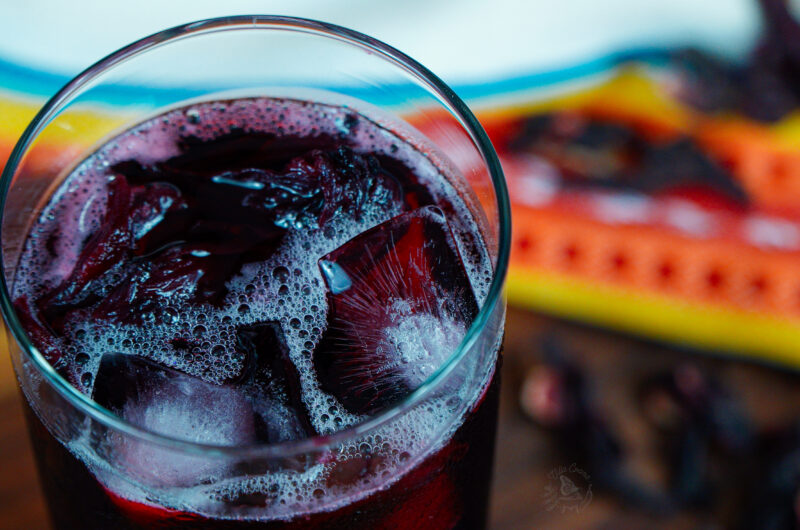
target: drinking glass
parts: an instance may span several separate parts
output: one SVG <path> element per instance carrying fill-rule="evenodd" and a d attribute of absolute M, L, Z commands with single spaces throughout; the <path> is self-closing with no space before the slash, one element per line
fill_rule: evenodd
<path fill-rule="evenodd" d="M 3 172 L 0 200 L 3 275 L 0 279 L 0 304 L 10 337 L 10 353 L 24 399 L 27 422 L 51 516 L 56 528 L 480 528 L 485 525 L 497 414 L 499 364 L 505 314 L 502 289 L 508 261 L 510 226 L 508 199 L 501 169 L 487 136 L 466 105 L 433 73 L 396 49 L 358 32 L 316 21 L 274 16 L 240 16 L 199 21 L 154 34 L 109 55 L 74 78 L 42 108 L 19 140 Z M 200 443 L 147 430 L 111 413 L 71 386 L 45 359 L 23 327 L 11 299 L 20 256 L 28 233 L 51 194 L 74 166 L 115 134 L 168 109 L 194 102 L 256 96 L 285 97 L 349 106 L 387 126 L 455 176 L 453 184 L 468 206 L 492 261 L 491 285 L 479 301 L 480 309 L 458 348 L 419 388 L 398 403 L 354 425 L 331 434 L 275 444 L 225 446 Z M 402 466 L 389 469 L 360 449 L 382 443 L 395 426 L 434 404 L 446 411 L 401 458 Z M 186 469 L 225 468 L 225 484 L 195 482 Z M 222 488 L 232 484 L 250 484 L 266 476 L 281 477 L 282 491 Z M 324 474 L 324 486 L 308 492 L 301 487 L 312 473 Z M 174 468 L 185 472 L 175 484 L 163 480 Z M 124 458 L 110 447 L 128 447 Z"/>

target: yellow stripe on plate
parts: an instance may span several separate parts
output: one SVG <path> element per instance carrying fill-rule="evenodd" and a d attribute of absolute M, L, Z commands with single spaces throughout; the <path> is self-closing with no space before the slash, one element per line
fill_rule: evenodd
<path fill-rule="evenodd" d="M 48 127 L 41 137 L 42 141 L 57 147 L 67 146 L 75 144 L 82 145 L 95 142 L 98 138 L 98 131 L 112 131 L 126 122 L 126 116 L 115 114 L 98 109 L 76 109 L 69 110 L 68 119 L 63 118 L 58 120 L 54 126 Z M 0 143 L 13 145 L 41 107 L 44 102 L 0 93 Z"/>
<path fill-rule="evenodd" d="M 637 292 L 542 271 L 533 271 L 512 267 L 509 273 L 507 287 L 508 300 L 512 304 L 572 319 L 576 319 L 652 338 L 685 344 L 793 366 L 800 369 L 800 322 L 786 318 L 687 302 L 650 293 Z"/>
<path fill-rule="evenodd" d="M 650 76 L 644 68 L 633 66 L 627 66 L 620 69 L 609 78 L 588 86 L 581 86 L 576 90 L 569 90 L 542 98 L 535 98 L 535 94 L 523 101 L 507 101 L 500 99 L 489 105 L 476 105 L 479 118 L 502 120 L 527 115 L 551 111 L 583 108 L 588 106 L 621 112 L 629 115 L 655 119 L 664 124 L 679 130 L 686 130 L 696 118 L 695 113 L 687 106 L 666 94 L 660 84 Z"/>

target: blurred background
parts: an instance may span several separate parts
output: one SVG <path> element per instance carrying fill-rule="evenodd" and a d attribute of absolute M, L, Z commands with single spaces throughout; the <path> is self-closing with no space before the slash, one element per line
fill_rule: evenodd
<path fill-rule="evenodd" d="M 792 13 L 800 13 L 800 3 L 777 0 L 524 1 L 435 0 L 398 2 L 242 1 L 103 2 L 92 0 L 74 3 L 41 0 L 0 6 L 0 165 L 37 109 L 71 77 L 115 49 L 166 27 L 208 17 L 252 12 L 312 17 L 365 32 L 403 50 L 442 77 L 476 111 L 500 155 L 512 194 L 514 229 L 500 424 L 492 504 L 491 528 L 796 528 L 800 519 L 800 163 L 800 29 Z M 47 528 L 9 360 L 0 358 L 0 528 Z"/>

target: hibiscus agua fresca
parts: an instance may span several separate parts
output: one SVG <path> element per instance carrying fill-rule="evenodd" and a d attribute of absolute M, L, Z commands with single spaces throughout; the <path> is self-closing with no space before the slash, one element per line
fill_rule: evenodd
<path fill-rule="evenodd" d="M 23 327 L 44 357 L 72 386 L 124 421 L 154 433 L 206 445 L 236 447 L 290 443 L 333 435 L 399 404 L 428 380 L 459 347 L 488 293 L 493 268 L 479 225 L 450 168 L 406 135 L 351 108 L 293 99 L 250 98 L 198 103 L 164 113 L 120 133 L 66 173 L 30 229 L 14 278 L 12 298 Z M 477 380 L 454 377 L 428 403 L 357 444 L 304 455 L 285 465 L 246 466 L 171 452 L 121 436 L 57 441 L 30 415 L 35 448 L 48 467 L 41 473 L 60 528 L 267 528 L 284 525 L 301 528 L 470 528 L 483 526 L 496 418 L 497 379 L 492 371 Z M 442 423 L 460 406 L 465 411 L 457 422 L 442 432 Z M 108 461 L 125 466 L 124 479 L 108 466 Z"/>

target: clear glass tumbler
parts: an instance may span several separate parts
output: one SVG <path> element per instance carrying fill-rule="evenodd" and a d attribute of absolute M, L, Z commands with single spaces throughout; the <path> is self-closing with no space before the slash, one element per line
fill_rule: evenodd
<path fill-rule="evenodd" d="M 485 133 L 466 105 L 436 76 L 408 56 L 366 35 L 321 22 L 275 16 L 241 16 L 203 21 L 173 28 L 140 40 L 99 61 L 71 81 L 42 108 L 16 145 L 2 176 L 2 276 L 0 303 L 10 336 L 11 356 L 24 398 L 28 424 L 42 483 L 56 528 L 482 528 L 485 524 L 497 414 L 499 364 L 505 312 L 502 290 L 509 254 L 510 219 L 507 194 L 499 162 Z M 437 166 L 446 167 L 475 220 L 493 268 L 489 287 L 478 301 L 480 308 L 459 347 L 410 396 L 354 425 L 316 437 L 272 444 L 214 445 L 146 429 L 108 411 L 71 385 L 36 347 L 13 303 L 15 277 L 26 236 L 52 193 L 71 169 L 115 133 L 189 101 L 211 101 L 254 96 L 286 97 L 350 106 L 377 122 L 386 123 L 411 143 L 418 143 Z M 381 446 L 394 425 L 435 406 L 446 412 L 398 459 L 404 464 L 387 469 L 369 448 Z M 175 484 L 141 470 L 157 464 L 169 476 L 171 465 L 183 471 Z M 252 486 L 267 477 L 278 477 L 294 494 Z M 223 483 L 208 482 L 201 471 L 210 467 L 225 470 Z M 326 487 L 303 489 L 315 473 Z M 129 447 L 126 458 L 108 447 Z"/>

